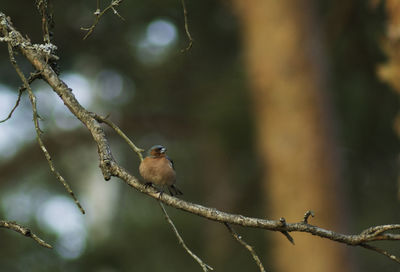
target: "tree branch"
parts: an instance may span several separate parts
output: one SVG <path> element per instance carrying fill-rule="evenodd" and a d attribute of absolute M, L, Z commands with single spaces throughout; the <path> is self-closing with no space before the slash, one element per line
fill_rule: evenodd
<path fill-rule="evenodd" d="M 164 194 L 160 197 L 158 192 L 151 187 L 147 188 L 135 177 L 130 174 L 115 161 L 113 157 L 105 134 L 98 120 L 77 101 L 71 90 L 58 76 L 46 61 L 48 54 L 40 45 L 32 45 L 29 40 L 25 39 L 12 25 L 9 19 L 2 13 L 0 13 L 0 30 L 6 30 L 11 34 L 7 37 L 3 37 L 0 41 L 5 41 L 10 40 L 13 46 L 17 47 L 36 69 L 41 72 L 42 77 L 52 88 L 59 96 L 71 112 L 75 116 L 87 127 L 97 145 L 101 170 L 105 179 L 108 180 L 113 176 L 118 177 L 128 185 L 137 190 L 163 202 L 172 207 L 218 222 L 239 225 L 246 227 L 257 228 L 285 233 L 296 232 L 303 232 L 318 236 L 327 239 L 353 246 L 360 246 L 377 252 L 400 264 L 400 259 L 383 250 L 372 246 L 367 243 L 379 240 L 400 240 L 400 235 L 384 233 L 388 231 L 400 230 L 400 224 L 394 224 L 370 227 L 359 234 L 351 235 L 339 233 L 312 225 L 307 222 L 308 216 L 304 216 L 303 220 L 299 222 L 282 224 L 282 220 L 271 220 L 259 218 L 254 218 L 241 215 L 228 213 L 212 208 L 193 203 Z"/>
<path fill-rule="evenodd" d="M 16 231 L 17 232 L 27 237 L 29 237 L 36 241 L 38 244 L 44 247 L 50 248 L 51 249 L 53 247 L 41 239 L 27 228 L 20 225 L 15 222 L 10 221 L 6 221 L 0 220 L 0 226 L 1 228 L 5 228 Z"/>

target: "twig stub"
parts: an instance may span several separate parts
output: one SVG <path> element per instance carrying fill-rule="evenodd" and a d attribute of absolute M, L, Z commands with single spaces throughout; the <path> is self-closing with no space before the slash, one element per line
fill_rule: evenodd
<path fill-rule="evenodd" d="M 310 216 L 314 217 L 315 215 L 313 211 L 309 210 L 304 214 L 303 221 L 303 223 L 308 224 L 308 220 Z"/>

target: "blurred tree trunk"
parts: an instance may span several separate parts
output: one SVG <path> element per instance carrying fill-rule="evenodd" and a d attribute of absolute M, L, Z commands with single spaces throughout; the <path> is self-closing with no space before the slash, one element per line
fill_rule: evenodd
<path fill-rule="evenodd" d="M 332 125 L 329 119 L 329 109 L 323 95 L 324 83 L 323 57 L 319 41 L 318 28 L 313 22 L 312 1 L 235 0 L 234 4 L 241 22 L 243 43 L 253 103 L 258 151 L 262 160 L 267 212 L 269 218 L 277 219 L 283 216 L 289 222 L 302 220 L 304 212 L 310 209 L 316 212 L 316 218 L 310 218 L 310 223 L 340 231 L 345 217 L 343 210 L 345 199 L 339 188 L 339 170 L 329 129 Z M 268 246 L 272 255 L 276 271 L 289 272 L 309 271 L 323 272 L 351 271 L 347 249 L 342 245 L 314 237 L 307 234 L 294 234 L 295 246 L 291 245 L 283 236 L 273 234 L 274 244 Z"/>
<path fill-rule="evenodd" d="M 379 65 L 377 71 L 380 78 L 387 83 L 400 95 L 400 25 L 400 2 L 395 0 L 385 0 L 385 6 L 388 19 L 386 29 L 386 36 L 382 43 L 382 47 L 388 58 L 387 62 L 385 64 Z M 394 121 L 394 128 L 398 136 L 400 137 L 400 111 L 399 111 Z M 398 197 L 400 200 L 400 174 L 399 172 L 398 181 Z"/>

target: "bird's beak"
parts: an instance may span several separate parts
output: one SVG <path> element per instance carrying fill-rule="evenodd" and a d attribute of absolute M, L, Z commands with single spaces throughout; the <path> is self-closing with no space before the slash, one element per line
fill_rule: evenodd
<path fill-rule="evenodd" d="M 162 153 L 162 154 L 166 152 L 166 148 L 164 146 L 162 149 L 161 147 L 160 153 Z"/>

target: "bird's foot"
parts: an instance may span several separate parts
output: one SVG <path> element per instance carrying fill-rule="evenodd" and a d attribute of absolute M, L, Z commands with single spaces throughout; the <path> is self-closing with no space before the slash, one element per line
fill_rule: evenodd
<path fill-rule="evenodd" d="M 159 192 L 158 200 L 159 199 L 160 201 L 162 196 L 164 192 L 164 191 L 162 188 Z"/>

